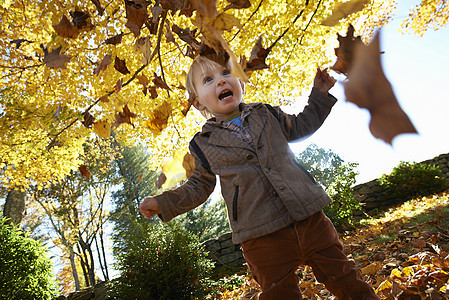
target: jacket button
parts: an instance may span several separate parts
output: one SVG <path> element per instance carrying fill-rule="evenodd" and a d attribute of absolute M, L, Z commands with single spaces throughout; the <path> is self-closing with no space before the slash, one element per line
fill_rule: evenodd
<path fill-rule="evenodd" d="M 251 154 L 247 154 L 246 157 L 247 160 L 249 160 L 253 159 L 253 155 Z"/>
<path fill-rule="evenodd" d="M 268 173 L 271 171 L 271 168 L 267 167 L 266 169 L 265 167 L 265 172 Z"/>

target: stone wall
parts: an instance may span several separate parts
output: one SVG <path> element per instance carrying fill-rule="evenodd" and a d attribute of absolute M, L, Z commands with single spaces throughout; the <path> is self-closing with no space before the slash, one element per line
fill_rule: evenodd
<path fill-rule="evenodd" d="M 240 245 L 236 245 L 232 243 L 232 237 L 231 232 L 222 235 L 216 238 L 211 239 L 205 242 L 204 243 L 206 249 L 209 253 L 208 258 L 214 261 L 215 267 L 224 272 L 242 269 L 244 266 L 245 261 L 243 257 L 242 252 Z"/>
<path fill-rule="evenodd" d="M 384 188 L 380 185 L 376 178 L 375 180 L 370 181 L 353 187 L 354 195 L 359 198 L 361 203 L 363 207 L 361 212 L 357 213 L 357 216 L 372 215 L 380 211 L 384 211 L 390 207 L 400 202 L 400 199 L 389 198 L 385 196 L 385 192 Z M 443 178 L 449 179 L 449 153 L 445 154 L 442 154 L 434 158 L 420 162 L 426 164 L 438 166 L 441 169 Z"/>

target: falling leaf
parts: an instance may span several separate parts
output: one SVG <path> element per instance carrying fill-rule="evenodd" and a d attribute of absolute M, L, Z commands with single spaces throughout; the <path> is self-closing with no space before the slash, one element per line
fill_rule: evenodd
<path fill-rule="evenodd" d="M 337 56 L 337 60 L 332 67 L 333 70 L 339 73 L 348 75 L 347 74 L 353 63 L 354 51 L 356 45 L 363 45 L 363 43 L 360 36 L 354 37 L 354 27 L 351 25 L 349 25 L 346 36 L 344 37 L 337 34 L 337 38 L 339 42 L 339 48 L 335 48 L 335 55 Z"/>
<path fill-rule="evenodd" d="M 190 0 L 160 0 L 160 4 L 163 9 L 170 10 L 174 12 L 180 11 L 179 12 L 180 15 L 184 15 L 188 17 L 191 17 L 193 13 L 194 9 L 192 5 Z"/>
<path fill-rule="evenodd" d="M 148 78 L 147 78 L 145 74 L 141 74 L 143 75 L 138 75 L 137 74 L 136 79 L 138 79 L 138 84 L 141 84 L 143 86 L 143 90 L 142 90 L 145 96 L 147 93 L 147 87 L 150 82 Z"/>
<path fill-rule="evenodd" d="M 184 116 L 187 116 L 187 114 L 190 109 L 192 105 L 190 101 L 182 101 L 181 103 L 182 109 L 183 107 L 182 111 L 181 111 Z"/>
<path fill-rule="evenodd" d="M 64 15 L 61 20 L 57 25 L 53 25 L 53 27 L 57 34 L 62 37 L 71 38 L 75 38 L 77 37 L 79 33 L 79 29 L 72 24 L 65 15 Z"/>
<path fill-rule="evenodd" d="M 171 105 L 167 102 L 165 101 L 164 103 L 152 111 L 152 113 L 146 123 L 147 128 L 155 135 L 159 135 L 161 131 L 167 127 L 168 119 L 171 113 L 172 109 Z"/>
<path fill-rule="evenodd" d="M 134 49 L 139 52 L 143 54 L 143 58 L 141 60 L 142 63 L 146 65 L 150 64 L 151 58 L 151 52 L 152 54 L 151 47 L 151 36 L 148 36 L 137 39 L 135 44 L 134 45 Z"/>
<path fill-rule="evenodd" d="M 115 69 L 124 75 L 126 75 L 130 73 L 126 65 L 126 63 L 124 59 L 122 61 L 120 58 L 116 57 L 115 59 L 114 66 Z"/>
<path fill-rule="evenodd" d="M 105 44 L 109 44 L 114 45 L 120 44 L 122 41 L 123 33 L 121 33 L 105 40 Z"/>
<path fill-rule="evenodd" d="M 81 31 L 88 31 L 93 30 L 94 26 L 90 21 L 90 15 L 84 12 L 79 10 L 79 8 L 76 8 L 74 12 L 69 12 L 72 17 L 72 22 L 77 29 Z"/>
<path fill-rule="evenodd" d="M 336 4 L 332 11 L 331 15 L 321 22 L 321 25 L 328 26 L 333 26 L 337 25 L 340 20 L 352 14 L 362 10 L 365 6 L 366 4 L 370 2 L 370 0 L 353 0 L 345 2 Z"/>
<path fill-rule="evenodd" d="M 117 127 L 125 123 L 132 125 L 131 118 L 136 118 L 137 116 L 136 114 L 131 112 L 126 104 L 121 112 L 116 113 L 115 117 L 115 121 L 113 122 L 112 127 Z"/>
<path fill-rule="evenodd" d="M 251 7 L 251 4 L 249 0 L 227 0 L 228 4 L 229 2 L 230 4 L 224 8 L 225 11 L 229 9 L 242 9 Z"/>
<path fill-rule="evenodd" d="M 110 63 L 111 63 L 112 55 L 109 54 L 105 56 L 94 72 L 94 74 L 98 76 L 100 72 L 105 71 Z"/>
<path fill-rule="evenodd" d="M 193 157 L 190 153 L 186 153 L 183 158 L 182 165 L 182 166 L 185 170 L 186 176 L 188 178 L 192 176 L 195 168 L 195 162 Z"/>
<path fill-rule="evenodd" d="M 192 31 L 188 28 L 183 29 L 178 26 L 175 23 L 172 27 L 172 31 L 176 33 L 180 39 L 187 43 L 189 46 L 196 50 L 197 50 L 201 47 L 201 43 L 195 38 L 196 33 L 196 29 Z"/>
<path fill-rule="evenodd" d="M 152 80 L 155 85 L 160 88 L 167 89 L 165 90 L 171 91 L 171 89 L 170 88 L 162 78 L 162 77 L 156 75 L 158 74 L 154 73 L 154 79 Z"/>
<path fill-rule="evenodd" d="M 81 176 L 83 176 L 87 178 L 88 180 L 91 176 L 91 174 L 86 165 L 81 165 L 80 167 L 79 165 L 79 170 L 81 174 Z"/>
<path fill-rule="evenodd" d="M 175 185 L 179 182 L 188 178 L 192 175 L 195 168 L 194 159 L 192 155 L 188 153 L 184 153 L 180 151 L 176 151 L 174 155 L 173 159 L 167 162 L 162 165 L 162 173 L 166 178 L 166 179 L 162 186 L 163 189 L 169 189 Z"/>
<path fill-rule="evenodd" d="M 149 17 L 147 10 L 146 5 L 144 0 L 137 0 L 131 1 L 125 0 L 125 5 L 127 22 L 125 25 L 134 35 L 136 37 L 140 36 L 140 31 L 142 26 Z"/>
<path fill-rule="evenodd" d="M 222 48 L 220 49 L 222 49 L 218 54 L 215 50 L 204 43 L 198 51 L 198 54 L 207 58 L 221 65 L 226 67 L 228 65 L 229 61 L 229 54 Z"/>
<path fill-rule="evenodd" d="M 50 68 L 57 69 L 61 68 L 62 69 L 66 69 L 66 63 L 70 61 L 71 57 L 67 56 L 63 54 L 59 54 L 62 48 L 61 46 L 58 48 L 51 51 L 50 53 L 41 45 L 44 50 L 44 57 L 43 61 L 46 66 Z"/>
<path fill-rule="evenodd" d="M 115 87 L 114 85 L 114 90 L 116 94 L 118 94 L 122 88 L 123 83 L 123 79 L 121 77 L 116 83 Z"/>
<path fill-rule="evenodd" d="M 83 119 L 82 124 L 87 128 L 91 128 L 95 118 L 87 111 L 86 111 L 83 116 Z"/>
<path fill-rule="evenodd" d="M 111 133 L 111 125 L 106 121 L 98 121 L 100 122 L 95 122 L 93 125 L 95 133 L 102 138 L 105 139 L 109 138 Z"/>
<path fill-rule="evenodd" d="M 345 85 L 345 93 L 347 100 L 354 103 L 362 108 L 366 108 L 370 111 L 371 119 L 369 127 L 372 134 L 390 144 L 395 136 L 402 133 L 416 133 L 416 130 L 410 121 L 408 117 L 403 111 L 397 101 L 391 86 L 384 73 L 381 65 L 379 45 L 379 34 L 376 34 L 373 41 L 367 46 L 361 44 L 356 47 L 353 67 L 349 70 L 348 81 Z"/>
<path fill-rule="evenodd" d="M 142 180 L 143 176 L 141 173 L 138 178 L 138 182 L 140 182 Z"/>
<path fill-rule="evenodd" d="M 192 6 L 199 12 L 205 16 L 212 18 L 216 17 L 218 15 L 217 6 L 216 0 L 191 0 Z"/>
<path fill-rule="evenodd" d="M 164 184 L 167 179 L 166 175 L 162 172 L 157 179 L 155 183 L 155 185 L 157 188 L 161 188 L 163 184 Z"/>
<path fill-rule="evenodd" d="M 271 49 L 266 49 L 262 47 L 262 39 L 263 38 L 259 37 L 251 52 L 251 54 L 249 60 L 246 64 L 245 69 L 244 67 L 245 72 L 250 72 L 256 70 L 260 70 L 269 68 L 269 67 L 265 62 L 265 60 L 270 52 L 271 52 Z"/>
<path fill-rule="evenodd" d="M 150 98 L 152 99 L 156 99 L 158 96 L 157 90 L 156 86 L 152 86 L 148 88 L 148 91 L 150 91 Z"/>
<path fill-rule="evenodd" d="M 105 103 L 109 102 L 109 98 L 108 95 L 103 95 L 100 99 L 99 98 L 100 102 Z"/>

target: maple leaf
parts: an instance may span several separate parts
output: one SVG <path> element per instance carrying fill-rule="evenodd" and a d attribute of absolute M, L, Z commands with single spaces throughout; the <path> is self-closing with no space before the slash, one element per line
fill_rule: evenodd
<path fill-rule="evenodd" d="M 156 99 L 158 96 L 157 90 L 156 86 L 152 86 L 150 87 L 146 90 L 150 91 L 150 98 L 152 99 Z"/>
<path fill-rule="evenodd" d="M 81 174 L 81 176 L 83 176 L 87 178 L 88 180 L 91 176 L 91 174 L 86 165 L 81 165 L 80 167 L 79 165 L 79 170 Z"/>
<path fill-rule="evenodd" d="M 120 44 L 122 41 L 123 33 L 121 33 L 105 40 L 105 44 L 109 44 L 114 45 Z"/>
<path fill-rule="evenodd" d="M 178 26 L 175 23 L 172 27 L 172 31 L 176 33 L 181 40 L 185 42 L 194 49 L 197 50 L 201 47 L 201 44 L 195 37 L 197 30 L 197 29 L 192 30 L 192 31 L 188 28 L 183 29 Z"/>
<path fill-rule="evenodd" d="M 399 105 L 390 84 L 385 75 L 381 66 L 379 44 L 379 34 L 376 34 L 372 42 L 367 46 L 360 44 L 356 46 L 353 67 L 349 70 L 348 81 L 344 87 L 347 100 L 354 103 L 362 108 L 367 108 L 371 115 L 371 119 L 369 127 L 372 134 L 390 144 L 395 136 L 402 133 L 416 133 L 416 130 L 408 118 Z"/>
<path fill-rule="evenodd" d="M 130 73 L 126 65 L 126 63 L 124 59 L 122 60 L 118 57 L 115 58 L 114 67 L 115 69 L 124 75 L 126 75 Z"/>
<path fill-rule="evenodd" d="M 72 24 L 64 14 L 59 24 L 53 25 L 53 27 L 55 31 L 59 36 L 64 37 L 71 38 L 75 38 L 77 37 L 79 33 L 79 29 Z"/>
<path fill-rule="evenodd" d="M 269 68 L 269 67 L 265 62 L 265 60 L 270 52 L 271 52 L 271 49 L 266 49 L 262 47 L 262 39 L 263 38 L 259 37 L 251 52 L 251 54 L 248 62 L 246 62 L 246 66 L 244 67 L 244 71 L 246 72 L 250 72 L 256 70 L 260 70 Z"/>
<path fill-rule="evenodd" d="M 221 13 L 215 17 L 211 23 L 212 27 L 219 31 L 229 31 L 233 28 L 236 27 L 241 28 L 240 20 L 232 14 Z"/>
<path fill-rule="evenodd" d="M 136 37 L 140 36 L 140 31 L 143 24 L 145 23 L 149 16 L 147 10 L 146 5 L 144 0 L 139 0 L 131 1 L 125 0 L 125 5 L 127 22 L 125 25 L 134 35 Z"/>
<path fill-rule="evenodd" d="M 188 178 L 192 175 L 195 168 L 195 164 L 193 156 L 189 153 L 184 153 L 180 151 L 176 151 L 174 155 L 173 159 L 167 162 L 162 165 L 162 172 L 158 180 L 158 184 L 164 189 L 169 189 L 182 180 Z"/>
<path fill-rule="evenodd" d="M 191 0 L 192 5 L 194 8 L 196 10 L 203 15 L 208 17 L 210 18 L 214 18 L 218 15 L 217 6 L 217 1 L 215 0 Z"/>
<path fill-rule="evenodd" d="M 164 184 L 167 179 L 166 175 L 162 172 L 158 177 L 156 181 L 155 180 L 155 185 L 157 188 L 161 188 L 163 184 Z"/>
<path fill-rule="evenodd" d="M 94 26 L 90 21 L 90 15 L 86 13 L 79 10 L 78 9 L 80 8 L 76 8 L 74 12 L 72 12 L 68 13 L 72 16 L 72 22 L 77 29 L 80 30 L 91 31 L 94 27 Z"/>
<path fill-rule="evenodd" d="M 339 42 L 339 48 L 335 48 L 335 55 L 337 56 L 337 60 L 333 66 L 332 65 L 332 69 L 338 73 L 347 75 L 348 71 L 351 67 L 353 62 L 354 52 L 355 46 L 363 44 L 360 36 L 354 37 L 354 27 L 350 24 L 347 31 L 346 37 L 341 36 L 337 33 L 337 38 Z"/>
<path fill-rule="evenodd" d="M 367 4 L 371 1 L 369 0 L 353 0 L 346 2 L 342 3 L 338 3 L 333 9 L 331 15 L 329 16 L 321 22 L 321 25 L 328 26 L 333 26 L 337 25 L 340 20 L 352 14 L 362 10 L 365 6 Z"/>
<path fill-rule="evenodd" d="M 82 124 L 87 128 L 91 128 L 95 118 L 87 111 L 86 111 L 83 116 L 83 119 Z"/>
<path fill-rule="evenodd" d="M 207 45 L 207 44 L 203 43 L 198 51 L 198 54 L 207 58 L 223 66 L 227 66 L 229 59 L 229 54 L 223 49 L 218 53 L 212 48 Z"/>
<path fill-rule="evenodd" d="M 162 105 L 161 105 L 155 109 L 153 111 L 146 123 L 147 128 L 155 135 L 159 135 L 161 131 L 167 127 L 168 119 L 171 113 L 172 109 L 171 105 L 166 101 L 164 101 Z"/>
<path fill-rule="evenodd" d="M 115 87 L 114 85 L 114 90 L 117 95 L 120 91 L 122 87 L 123 83 L 123 79 L 121 77 L 116 83 Z"/>
<path fill-rule="evenodd" d="M 112 127 L 117 127 L 124 123 L 127 123 L 133 126 L 134 128 L 134 126 L 131 121 L 131 118 L 134 118 L 138 116 L 136 114 L 131 112 L 126 104 L 121 112 L 118 112 L 115 116 L 115 120 L 112 125 Z"/>
<path fill-rule="evenodd" d="M 112 55 L 109 54 L 105 56 L 98 66 L 94 72 L 95 75 L 98 76 L 100 72 L 105 71 L 110 63 L 111 63 Z"/>
<path fill-rule="evenodd" d="M 143 58 L 141 60 L 142 63 L 146 65 L 150 64 L 151 58 L 151 36 L 148 36 L 137 39 L 135 44 L 134 45 L 134 49 L 143 54 Z"/>
<path fill-rule="evenodd" d="M 228 4 L 229 2 L 230 4 L 224 8 L 224 12 L 225 11 L 229 9 L 242 9 L 251 7 L 251 4 L 249 0 L 227 0 Z"/>
<path fill-rule="evenodd" d="M 192 105 L 193 104 L 189 101 L 181 101 L 182 111 L 181 111 L 184 116 L 187 116 L 187 114 L 190 109 Z"/>
<path fill-rule="evenodd" d="M 162 77 L 156 75 L 158 74 L 154 73 L 154 79 L 152 81 L 156 86 L 157 87 L 165 89 L 169 91 L 172 91 L 165 81 L 162 78 Z"/>
<path fill-rule="evenodd" d="M 111 126 L 109 122 L 105 121 L 101 121 L 97 122 L 94 122 L 93 126 L 94 128 L 95 133 L 102 138 L 105 139 L 109 138 L 111 133 Z"/>
<path fill-rule="evenodd" d="M 138 84 L 141 84 L 143 87 L 143 91 L 144 95 L 147 95 L 147 87 L 150 82 L 148 78 L 147 78 L 145 74 L 141 74 L 143 75 L 137 75 L 136 77 L 138 80 Z"/>
<path fill-rule="evenodd" d="M 70 61 L 71 57 L 65 55 L 60 53 L 62 46 L 58 47 L 59 48 L 52 50 L 49 54 L 46 48 L 42 45 L 41 46 L 44 51 L 44 57 L 43 61 L 46 66 L 50 68 L 56 69 L 63 68 L 61 69 L 66 69 L 67 68 L 65 64 Z"/>

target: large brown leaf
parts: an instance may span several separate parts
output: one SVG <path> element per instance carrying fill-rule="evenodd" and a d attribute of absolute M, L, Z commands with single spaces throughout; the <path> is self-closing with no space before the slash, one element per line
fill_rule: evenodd
<path fill-rule="evenodd" d="M 372 134 L 377 138 L 379 138 L 390 144 L 395 136 L 402 133 L 416 133 L 416 130 L 408 117 L 401 108 L 395 96 L 392 88 L 382 69 L 380 57 L 379 40 L 379 34 L 376 34 L 373 41 L 367 46 L 362 44 L 358 44 L 355 49 L 353 67 L 349 70 L 348 81 L 345 85 L 345 93 L 347 100 L 354 103 L 362 108 L 367 108 L 371 115 L 371 119 L 369 127 Z"/>
<path fill-rule="evenodd" d="M 354 50 L 357 45 L 363 45 L 363 43 L 360 36 L 354 37 L 354 27 L 351 25 L 349 25 L 346 36 L 344 37 L 337 34 L 337 38 L 339 42 L 339 48 L 335 48 L 335 53 L 337 57 L 337 61 L 335 63 L 331 68 L 338 73 L 341 73 L 347 75 L 348 71 L 351 67 L 353 62 Z"/>
<path fill-rule="evenodd" d="M 271 49 L 266 49 L 262 47 L 262 39 L 263 38 L 259 37 L 251 52 L 250 58 L 248 62 L 246 64 L 245 69 L 244 67 L 245 72 L 248 72 L 256 70 L 260 70 L 269 68 L 269 67 L 265 62 L 265 60 L 270 52 L 271 52 Z"/>
<path fill-rule="evenodd" d="M 126 15 L 127 21 L 125 25 L 137 38 L 140 34 L 141 28 L 148 18 L 149 16 L 147 10 L 146 5 L 144 0 L 140 0 L 130 1 L 125 0 Z"/>
<path fill-rule="evenodd" d="M 54 29 L 59 36 L 69 38 L 75 38 L 77 37 L 79 33 L 79 29 L 72 24 L 64 14 L 59 24 L 53 25 Z"/>
<path fill-rule="evenodd" d="M 126 75 L 130 73 L 129 69 L 127 68 L 126 63 L 124 59 L 122 61 L 120 58 L 116 57 L 115 59 L 114 66 L 115 69 L 124 75 Z"/>
<path fill-rule="evenodd" d="M 330 16 L 329 16 L 324 20 L 322 21 L 321 25 L 330 26 L 334 26 L 338 24 L 340 20 L 348 16 L 361 10 L 365 7 L 366 4 L 370 2 L 370 0 L 352 0 L 342 3 L 336 4 Z"/>
<path fill-rule="evenodd" d="M 49 54 L 47 49 L 42 45 L 41 46 L 44 51 L 44 57 L 43 61 L 46 66 L 50 68 L 57 69 L 61 68 L 62 69 L 66 69 L 66 63 L 70 61 L 71 57 L 67 56 L 63 54 L 59 54 L 62 48 L 61 45 L 59 48 L 52 50 Z"/>
<path fill-rule="evenodd" d="M 136 118 L 137 116 L 135 113 L 131 112 L 126 104 L 121 112 L 118 112 L 115 116 L 115 120 L 112 125 L 112 127 L 117 127 L 121 125 L 122 124 L 126 123 L 131 125 L 134 126 L 131 121 L 131 118 Z"/>
<path fill-rule="evenodd" d="M 100 72 L 104 71 L 106 70 L 108 66 L 111 62 L 112 55 L 108 54 L 103 58 L 103 59 L 94 72 L 95 75 L 98 76 Z"/>

